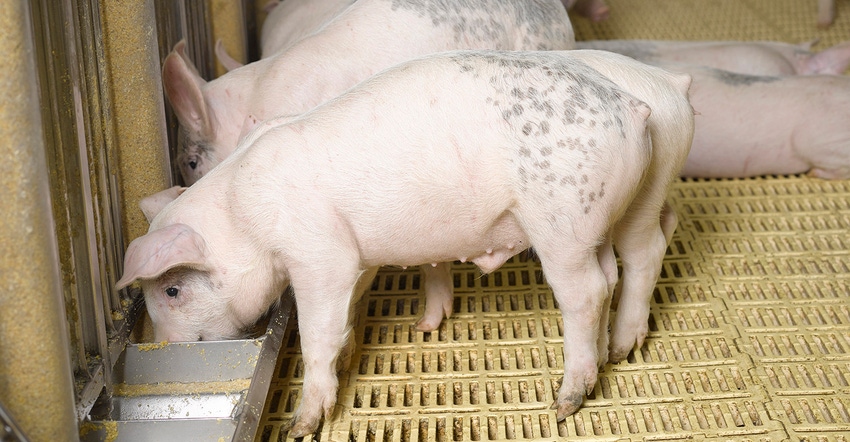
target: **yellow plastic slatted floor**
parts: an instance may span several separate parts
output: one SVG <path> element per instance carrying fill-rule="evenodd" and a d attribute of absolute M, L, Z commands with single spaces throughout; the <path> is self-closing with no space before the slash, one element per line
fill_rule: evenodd
<path fill-rule="evenodd" d="M 681 222 L 667 255 L 652 303 L 649 336 L 644 346 L 622 363 L 606 366 L 593 393 L 577 413 L 559 424 L 549 408 L 563 370 L 561 319 L 536 261 L 517 256 L 496 273 L 484 276 L 471 264 L 454 265 L 456 296 L 453 316 L 435 333 L 418 333 L 411 328 L 423 308 L 418 270 L 384 269 L 364 300 L 356 332 L 358 345 L 349 373 L 342 373 L 337 413 L 314 438 L 323 441 L 357 441 L 629 440 L 850 441 L 850 181 L 824 181 L 802 177 L 770 177 L 740 180 L 685 180 L 677 183 L 670 196 Z M 613 10 L 609 20 L 598 24 L 573 16 L 577 39 L 772 40 L 800 43 L 820 37 L 818 50 L 850 38 L 850 0 L 837 0 L 838 16 L 830 30 L 819 30 L 814 23 L 817 0 L 608 0 Z M 260 441 L 286 440 L 285 424 L 298 403 L 303 371 L 296 328 L 286 337 L 258 435 Z"/>

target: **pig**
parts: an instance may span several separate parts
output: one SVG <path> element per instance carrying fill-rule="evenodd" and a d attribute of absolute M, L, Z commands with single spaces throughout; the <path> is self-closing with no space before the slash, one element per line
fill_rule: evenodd
<path fill-rule="evenodd" d="M 230 71 L 239 68 L 245 65 L 235 59 L 227 52 L 221 39 L 218 39 L 216 42 L 215 49 L 214 49 L 216 57 L 220 64 L 224 67 L 226 71 Z"/>
<path fill-rule="evenodd" d="M 439 0 L 360 0 L 335 17 L 318 32 L 302 39 L 280 54 L 245 65 L 209 82 L 202 79 L 184 52 L 185 42 L 179 42 L 164 61 L 162 77 L 165 93 L 180 123 L 177 162 L 186 185 L 191 185 L 233 151 L 239 138 L 260 121 L 279 115 L 297 115 L 317 106 L 383 69 L 419 55 L 454 49 L 554 50 L 574 48 L 574 34 L 566 10 L 558 0 L 525 1 L 521 0 L 462 0 L 449 4 Z"/>
<path fill-rule="evenodd" d="M 707 41 L 703 42 L 640 40 L 595 40 L 577 42 L 577 48 L 606 50 L 629 56 L 638 60 L 651 63 L 662 62 L 678 62 L 705 66 L 733 72 L 751 75 L 783 75 L 842 74 L 850 65 L 850 41 L 843 42 L 817 53 L 811 51 L 812 42 L 796 45 L 778 42 Z"/>
<path fill-rule="evenodd" d="M 341 13 L 355 2 L 355 0 L 287 0 L 270 11 L 263 24 L 260 37 L 261 58 L 268 58 L 283 51 L 307 36 L 316 32 L 332 19 Z"/>
<path fill-rule="evenodd" d="M 182 194 L 187 189 L 184 187 L 178 186 L 174 186 L 165 190 L 144 198 L 139 203 L 140 208 L 149 224 L 162 209 L 162 208 Z"/>
<path fill-rule="evenodd" d="M 575 10 L 578 14 L 587 18 L 594 22 L 600 22 L 606 20 L 610 14 L 610 8 L 604 0 L 564 0 L 566 6 Z M 574 3 L 571 5 L 567 3 Z"/>
<path fill-rule="evenodd" d="M 817 23 L 820 28 L 827 28 L 831 26 L 834 21 L 835 15 L 835 0 L 818 0 L 817 19 Z"/>
<path fill-rule="evenodd" d="M 612 326 L 609 359 L 613 363 L 623 360 L 635 346 L 640 347 L 648 332 L 650 297 L 658 277 L 662 260 L 678 222 L 675 212 L 665 201 L 670 187 L 684 166 L 690 150 L 694 133 L 694 118 L 687 94 L 691 80 L 689 75 L 672 75 L 668 72 L 636 61 L 625 56 L 609 52 L 590 50 L 577 50 L 570 53 L 573 57 L 583 61 L 629 93 L 647 103 L 653 111 L 648 122 L 652 137 L 653 153 L 646 181 L 637 198 L 638 203 L 632 205 L 614 233 L 613 241 L 623 263 L 623 283 L 621 287 L 618 314 Z M 438 307 L 451 308 L 453 293 L 449 290 L 426 290 L 426 312 L 417 324 L 418 329 L 428 331 L 436 329 L 444 317 Z M 438 274 L 430 278 L 437 281 L 443 280 Z M 634 238 L 652 238 L 635 242 Z"/>
<path fill-rule="evenodd" d="M 290 284 L 296 301 L 304 367 L 302 395 L 288 436 L 302 437 L 315 431 L 322 417 L 331 418 L 338 388 L 335 359 L 351 337 L 350 308 L 378 265 L 408 266 L 469 259 L 487 274 L 518 252 L 533 246 L 564 320 L 564 374 L 554 405 L 559 421 L 575 411 L 595 383 L 607 340 L 603 316 L 618 274 L 610 237 L 642 186 L 652 155 L 652 142 L 647 124 L 651 108 L 566 52 L 451 51 L 404 62 L 370 78 L 336 98 L 296 118 L 264 121 L 243 139 L 233 155 L 159 211 L 147 234 L 134 240 L 127 249 L 119 289 L 139 279 L 157 340 L 174 341 L 231 338 L 258 318 Z"/>
<path fill-rule="evenodd" d="M 660 66 L 669 70 L 690 74 L 693 78 L 690 94 L 692 105 L 698 114 L 695 118 L 695 132 L 691 150 L 681 174 L 685 177 L 730 178 L 807 173 L 811 176 L 824 179 L 850 179 L 850 77 L 831 75 L 783 76 L 753 76 L 686 64 L 664 63 Z"/>
<path fill-rule="evenodd" d="M 677 216 L 666 200 L 670 188 L 686 163 L 694 135 L 694 111 L 689 100 L 689 90 L 692 81 L 690 75 L 676 74 L 638 62 L 628 57 L 603 51 L 577 50 L 572 53 L 573 57 L 584 62 L 630 94 L 649 105 L 653 112 L 648 121 L 653 150 L 645 182 L 633 203 L 614 231 L 613 242 L 622 262 L 623 277 L 616 317 L 612 325 L 609 361 L 621 362 L 634 347 L 641 347 L 648 332 L 648 321 L 651 296 L 659 275 L 663 259 L 677 224 Z"/>

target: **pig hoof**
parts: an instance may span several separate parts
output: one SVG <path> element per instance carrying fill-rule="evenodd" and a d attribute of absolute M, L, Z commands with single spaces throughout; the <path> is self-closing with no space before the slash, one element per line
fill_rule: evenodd
<path fill-rule="evenodd" d="M 604 353 L 600 353 L 600 357 L 597 366 L 599 372 L 603 371 L 605 366 L 608 362 L 609 358 L 606 353 L 602 352 Z"/>
<path fill-rule="evenodd" d="M 436 318 L 431 318 L 424 316 L 419 319 L 415 325 L 415 330 L 422 332 L 432 332 L 438 329 L 442 321 L 442 317 Z"/>
<path fill-rule="evenodd" d="M 609 356 L 611 362 L 616 363 L 626 359 L 630 352 L 634 349 L 638 349 L 642 347 L 648 332 L 647 326 L 641 327 L 629 327 L 621 329 L 635 330 L 629 333 L 627 337 L 623 338 L 615 329 L 614 335 L 611 341 Z"/>
<path fill-rule="evenodd" d="M 314 433 L 318 427 L 318 421 L 312 422 L 306 422 L 302 420 L 298 420 L 291 428 L 288 435 L 289 438 L 302 438 Z"/>
<path fill-rule="evenodd" d="M 577 393 L 569 398 L 562 401 L 560 400 L 552 404 L 551 409 L 557 410 L 556 417 L 558 422 L 562 421 L 567 417 L 573 414 L 581 407 L 583 400 L 583 396 L 581 393 Z"/>
<path fill-rule="evenodd" d="M 615 363 L 621 362 L 626 359 L 632 348 L 625 349 L 619 348 L 612 348 L 609 354 L 609 358 L 610 362 Z"/>
<path fill-rule="evenodd" d="M 422 317 L 419 319 L 415 325 L 416 331 L 427 332 L 432 332 L 437 330 L 444 318 L 449 318 L 451 314 L 451 298 L 449 298 L 449 303 L 443 303 L 442 311 L 435 312 L 426 310 Z"/>

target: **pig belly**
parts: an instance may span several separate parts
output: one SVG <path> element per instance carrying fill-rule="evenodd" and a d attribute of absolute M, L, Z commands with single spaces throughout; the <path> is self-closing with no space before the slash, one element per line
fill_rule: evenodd
<path fill-rule="evenodd" d="M 475 202 L 465 201 L 456 204 L 443 200 L 438 203 L 453 207 L 466 207 L 472 209 L 453 212 L 448 217 L 435 206 L 422 206 L 409 210 L 400 209 L 397 213 L 373 218 L 381 221 L 380 231 L 373 227 L 360 230 L 378 233 L 377 237 L 361 233 L 357 234 L 364 263 L 369 266 L 386 265 L 409 266 L 457 261 L 473 261 L 485 274 L 496 270 L 506 261 L 529 246 L 528 238 L 510 210 L 488 213 L 486 207 L 475 207 Z M 399 222 L 386 221 L 391 218 Z M 510 197 L 505 196 L 504 202 Z"/>

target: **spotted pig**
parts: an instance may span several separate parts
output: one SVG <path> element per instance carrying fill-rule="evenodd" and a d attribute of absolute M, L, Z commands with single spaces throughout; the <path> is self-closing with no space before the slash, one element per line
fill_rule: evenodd
<path fill-rule="evenodd" d="M 315 431 L 322 416 L 331 417 L 337 393 L 336 359 L 350 338 L 350 308 L 379 265 L 409 266 L 460 260 L 473 261 L 484 273 L 493 271 L 516 253 L 533 246 L 564 317 L 564 375 L 554 404 L 559 420 L 574 412 L 596 382 L 598 369 L 605 359 L 605 312 L 617 274 L 611 242 L 612 231 L 639 192 L 653 155 L 647 124 L 650 107 L 566 52 L 512 52 L 462 51 L 437 54 L 393 67 L 298 118 L 262 122 L 230 157 L 158 213 L 147 234 L 130 243 L 119 288 L 140 280 L 157 340 L 178 341 L 235 337 L 262 315 L 290 283 L 294 291 L 305 368 L 302 395 L 289 436 L 300 437 Z"/>

